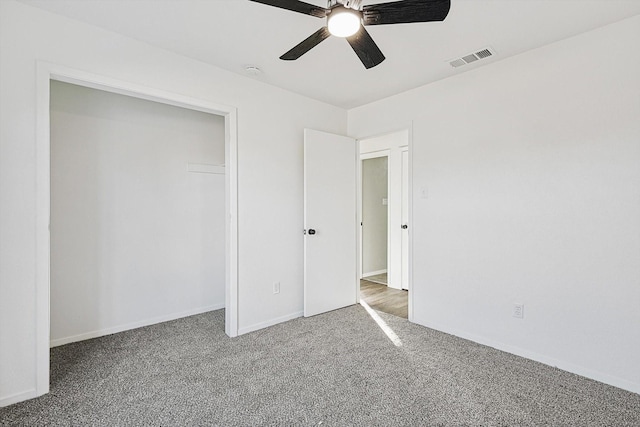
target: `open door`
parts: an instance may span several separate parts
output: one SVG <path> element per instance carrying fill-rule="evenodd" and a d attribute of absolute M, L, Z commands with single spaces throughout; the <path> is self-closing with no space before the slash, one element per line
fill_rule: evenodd
<path fill-rule="evenodd" d="M 408 201 L 409 197 L 408 149 L 402 149 L 402 179 L 401 202 L 401 228 L 402 232 L 401 237 L 401 288 L 407 290 L 409 289 L 409 280 L 408 276 L 409 268 L 409 232 L 408 228 L 409 216 L 408 218 L 409 205 Z"/>
<path fill-rule="evenodd" d="M 355 139 L 309 129 L 305 129 L 304 138 L 304 225 L 305 229 L 304 256 L 304 317 L 311 316 L 357 303 L 358 281 L 357 261 L 358 257 L 357 196 L 357 147 Z"/>

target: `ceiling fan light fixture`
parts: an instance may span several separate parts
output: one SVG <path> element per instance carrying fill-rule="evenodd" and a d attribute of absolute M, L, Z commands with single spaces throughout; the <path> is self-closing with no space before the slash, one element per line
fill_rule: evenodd
<path fill-rule="evenodd" d="M 355 34 L 360 29 L 361 23 L 361 17 L 358 11 L 342 7 L 338 7 L 333 10 L 328 17 L 328 29 L 331 34 L 337 37 L 349 37 Z"/>
<path fill-rule="evenodd" d="M 331 36 L 345 38 L 366 69 L 376 67 L 385 60 L 385 56 L 365 28 L 371 25 L 402 24 L 441 21 L 446 18 L 451 7 L 451 0 L 402 0 L 362 5 L 363 0 L 326 0 L 327 4 L 326 8 L 299 0 L 250 0 L 250 1 L 288 10 L 326 20 L 326 24 L 287 52 L 280 56 L 281 60 L 291 61 L 296 60 Z"/>

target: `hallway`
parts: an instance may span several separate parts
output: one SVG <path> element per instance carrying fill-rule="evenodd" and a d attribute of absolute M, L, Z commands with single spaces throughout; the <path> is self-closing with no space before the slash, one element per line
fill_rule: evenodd
<path fill-rule="evenodd" d="M 390 288 L 386 285 L 367 280 L 368 278 L 360 280 L 360 294 L 362 299 L 373 309 L 397 316 L 403 318 L 408 318 L 408 291 Z"/>

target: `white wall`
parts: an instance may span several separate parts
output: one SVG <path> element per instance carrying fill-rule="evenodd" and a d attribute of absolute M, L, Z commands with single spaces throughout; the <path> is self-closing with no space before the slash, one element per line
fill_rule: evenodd
<path fill-rule="evenodd" d="M 349 112 L 349 134 L 355 137 L 385 132 L 413 122 L 412 154 L 413 188 L 413 291 L 414 319 L 418 323 L 493 346 L 640 393 L 640 185 L 640 15 L 630 19 L 498 62 Z M 512 318 L 513 303 L 525 304 L 524 319 Z"/>
<path fill-rule="evenodd" d="M 54 81 L 51 85 L 51 278 L 50 311 L 52 346 L 136 327 L 142 324 L 225 307 L 225 175 L 188 172 L 188 163 L 224 165 L 225 132 L 224 117 Z"/>
<path fill-rule="evenodd" d="M 128 38 L 9 0 L 1 0 L 0 5 L 0 187 L 0 406 L 34 396 L 36 380 L 35 269 L 36 171 L 36 63 L 41 60 L 123 81 L 180 94 L 214 103 L 235 106 L 238 110 L 238 142 L 239 324 L 241 332 L 298 315 L 302 312 L 303 187 L 302 150 L 303 128 L 308 127 L 342 134 L 346 133 L 346 111 L 148 45 Z M 273 295 L 272 282 L 281 282 L 281 293 Z"/>
<path fill-rule="evenodd" d="M 388 156 L 367 159 L 362 160 L 362 264 L 363 275 L 369 275 L 378 273 L 387 269 L 387 239 L 388 217 L 387 211 L 388 205 L 382 202 L 388 199 Z"/>

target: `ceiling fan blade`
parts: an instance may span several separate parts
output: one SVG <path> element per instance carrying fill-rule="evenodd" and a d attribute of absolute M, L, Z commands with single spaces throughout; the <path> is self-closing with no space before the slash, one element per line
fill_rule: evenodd
<path fill-rule="evenodd" d="M 363 6 L 363 25 L 375 25 L 439 21 L 443 21 L 449 13 L 450 7 L 450 0 L 406 0 L 393 2 L 368 5 Z"/>
<path fill-rule="evenodd" d="M 324 8 L 320 7 L 297 0 L 249 0 L 251 1 L 284 9 L 309 15 L 317 17 L 322 18 L 326 17 L 328 11 Z"/>
<path fill-rule="evenodd" d="M 378 65 L 385 60 L 385 57 L 364 27 L 361 27 L 359 31 L 355 34 L 353 36 L 347 37 L 347 40 L 367 70 Z"/>
<path fill-rule="evenodd" d="M 327 38 L 331 35 L 327 27 L 323 27 L 314 33 L 306 39 L 284 54 L 279 59 L 286 60 L 295 60 L 297 59 L 316 46 Z"/>

